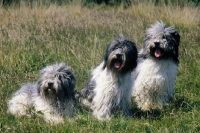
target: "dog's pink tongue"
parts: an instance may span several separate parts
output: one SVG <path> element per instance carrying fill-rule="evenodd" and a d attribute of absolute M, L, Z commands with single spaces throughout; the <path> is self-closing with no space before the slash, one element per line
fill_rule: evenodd
<path fill-rule="evenodd" d="M 156 49 L 154 54 L 156 58 L 157 57 L 160 57 L 161 56 L 161 52 L 160 49 Z"/>
<path fill-rule="evenodd" d="M 114 67 L 118 69 L 119 68 L 121 67 L 121 63 L 118 61 L 117 60 L 114 64 Z"/>

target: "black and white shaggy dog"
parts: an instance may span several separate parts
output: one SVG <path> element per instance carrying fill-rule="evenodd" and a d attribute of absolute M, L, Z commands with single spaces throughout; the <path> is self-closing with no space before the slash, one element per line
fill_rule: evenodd
<path fill-rule="evenodd" d="M 135 99 L 136 104 L 141 110 L 146 111 L 153 109 L 160 108 L 160 109 L 169 102 L 173 95 L 175 81 L 177 68 L 179 62 L 178 57 L 178 49 L 180 40 L 180 36 L 173 26 L 168 27 L 162 22 L 157 21 L 155 24 L 151 25 L 151 27 L 146 30 L 146 34 L 143 47 L 139 52 L 138 57 L 138 65 L 134 72 L 132 73 L 134 77 L 134 85 L 132 94 Z"/>
<path fill-rule="evenodd" d="M 35 83 L 29 83 L 29 82 L 21 86 L 21 88 L 14 93 L 12 97 L 8 102 L 8 110 L 7 112 L 11 114 L 20 116 L 24 115 L 28 115 L 27 110 L 32 107 L 34 107 L 35 111 L 39 111 L 43 113 L 43 116 L 46 122 L 48 122 L 52 124 L 56 124 L 64 122 L 63 120 L 64 116 L 69 116 L 74 115 L 75 111 L 74 104 L 74 93 L 75 83 L 76 81 L 70 67 L 65 65 L 64 63 L 59 63 L 61 64 L 56 64 L 48 66 L 41 70 L 39 80 Z"/>
<path fill-rule="evenodd" d="M 111 111 L 114 109 L 118 109 L 122 111 L 124 115 L 129 115 L 129 107 L 131 96 L 131 92 L 133 81 L 131 74 L 131 71 L 136 67 L 137 63 L 137 50 L 135 44 L 131 41 L 122 37 L 121 38 L 112 40 L 106 50 L 104 60 L 101 64 L 92 71 L 90 79 L 87 84 L 85 88 L 82 89 L 79 95 L 79 98 L 80 102 L 87 106 L 89 106 L 93 111 L 93 115 L 99 119 L 102 120 L 109 120 L 110 118 Z"/>

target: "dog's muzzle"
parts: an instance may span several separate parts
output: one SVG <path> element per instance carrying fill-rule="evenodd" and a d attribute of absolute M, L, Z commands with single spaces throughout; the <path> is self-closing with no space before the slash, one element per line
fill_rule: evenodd
<path fill-rule="evenodd" d="M 54 87 L 54 83 L 52 82 L 48 82 L 48 85 L 46 91 L 49 92 L 55 91 Z"/>
<path fill-rule="evenodd" d="M 122 62 L 122 55 L 120 54 L 116 54 L 116 59 L 113 60 L 113 64 L 114 68 L 119 69 L 121 68 Z"/>
<path fill-rule="evenodd" d="M 154 57 L 159 58 L 161 57 L 164 51 L 161 47 L 160 45 L 162 44 L 159 42 L 154 42 L 154 47 L 152 47 L 150 48 L 151 52 L 151 53 Z"/>
<path fill-rule="evenodd" d="M 124 66 L 125 58 L 124 60 L 124 55 L 120 53 L 121 54 L 117 54 L 116 53 L 115 58 L 112 59 L 111 67 L 118 71 L 120 71 Z"/>

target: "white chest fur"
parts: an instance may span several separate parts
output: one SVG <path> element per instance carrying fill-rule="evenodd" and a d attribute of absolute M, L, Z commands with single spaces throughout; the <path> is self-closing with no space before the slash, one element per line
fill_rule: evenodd
<path fill-rule="evenodd" d="M 172 96 L 174 88 L 175 77 L 176 77 L 177 66 L 172 60 L 168 60 L 156 61 L 152 59 L 147 59 L 142 62 L 138 64 L 136 71 L 132 72 L 135 79 L 132 96 L 133 95 L 135 98 L 135 100 L 138 105 L 138 107 L 142 109 L 142 110 L 146 110 L 153 109 L 157 107 L 161 108 L 163 104 L 167 104 Z"/>
<path fill-rule="evenodd" d="M 117 75 L 119 76 L 113 75 L 113 73 L 111 71 L 106 68 L 103 71 L 101 66 L 101 65 L 95 69 L 92 74 L 92 81 L 93 79 L 96 83 L 96 87 L 94 89 L 95 95 L 93 100 L 93 104 L 92 108 L 94 112 L 94 115 L 98 117 L 100 119 L 109 119 L 109 116 L 112 108 L 118 108 L 124 111 L 125 114 L 128 113 L 130 101 L 132 85 L 133 85 L 133 81 L 132 77 L 130 73 L 128 73 L 124 75 Z"/>

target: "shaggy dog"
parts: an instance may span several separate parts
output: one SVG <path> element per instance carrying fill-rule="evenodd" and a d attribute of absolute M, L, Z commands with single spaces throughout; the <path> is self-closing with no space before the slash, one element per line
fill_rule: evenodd
<path fill-rule="evenodd" d="M 131 74 L 131 71 L 136 67 L 137 63 L 137 50 L 135 44 L 131 41 L 122 37 L 121 38 L 112 40 L 112 41 L 107 48 L 105 54 L 104 61 L 97 67 L 92 71 L 90 79 L 87 84 L 85 88 L 82 89 L 78 97 L 81 103 L 85 105 L 90 107 L 93 111 L 93 115 L 99 119 L 102 120 L 109 120 L 110 118 L 111 111 L 114 109 L 118 109 L 122 111 L 125 115 L 129 115 L 129 107 L 131 95 L 131 92 L 133 81 Z"/>
<path fill-rule="evenodd" d="M 180 36 L 173 26 L 168 27 L 162 22 L 157 21 L 155 24 L 151 25 L 151 27 L 146 30 L 146 34 L 143 47 L 139 52 L 138 57 L 138 65 L 134 72 L 132 73 L 134 78 L 133 96 L 137 105 L 141 110 L 146 111 L 153 109 L 160 108 L 160 109 L 169 102 L 172 97 L 174 89 L 174 85 L 176 76 L 177 67 L 179 62 L 178 57 L 178 49 L 180 40 Z"/>
<path fill-rule="evenodd" d="M 53 123 L 53 124 L 62 123 L 63 121 L 63 116 L 69 116 L 74 114 L 75 113 L 74 104 L 74 97 L 73 99 L 75 84 L 76 81 L 74 76 L 71 71 L 71 68 L 63 63 L 59 63 L 61 64 L 56 64 L 48 66 L 41 70 L 39 80 L 35 83 L 27 83 L 21 86 L 21 88 L 14 93 L 12 97 L 8 102 L 8 113 L 20 116 L 24 115 L 28 115 L 27 110 L 34 106 L 35 110 L 35 111 L 43 113 L 43 116 L 46 122 Z"/>

